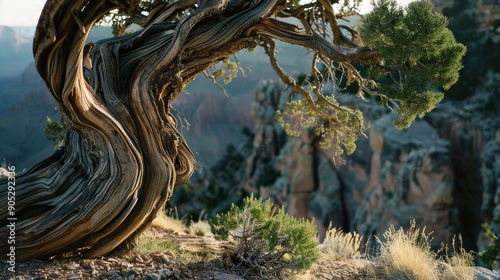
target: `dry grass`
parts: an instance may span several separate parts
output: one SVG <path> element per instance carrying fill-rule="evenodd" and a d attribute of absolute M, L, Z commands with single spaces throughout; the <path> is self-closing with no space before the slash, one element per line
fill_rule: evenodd
<path fill-rule="evenodd" d="M 455 241 L 455 237 L 453 240 L 453 253 L 449 254 L 447 253 L 445 258 L 442 263 L 442 279 L 449 280 L 465 280 L 474 279 L 474 273 L 470 268 L 473 264 L 474 258 L 473 254 L 466 251 L 462 248 L 462 241 L 460 236 L 459 239 L 459 246 L 456 250 Z"/>
<path fill-rule="evenodd" d="M 388 278 L 398 278 L 424 280 L 431 280 L 438 279 L 438 265 L 435 254 L 430 250 L 429 237 L 425 232 L 425 228 L 421 230 L 415 228 L 415 223 L 412 223 L 410 228 L 407 233 L 401 228 L 396 231 L 393 225 L 384 233 L 385 243 L 381 243 L 381 248 L 380 263 L 378 267 L 380 273 Z"/>
<path fill-rule="evenodd" d="M 140 236 L 138 239 L 138 245 L 133 249 L 133 253 L 137 253 L 142 255 L 158 252 L 176 251 L 175 243 L 177 242 L 173 239 L 160 240 L 152 237 Z"/>
<path fill-rule="evenodd" d="M 234 244 L 230 242 L 223 242 L 215 240 L 210 230 L 210 226 L 207 221 L 202 221 L 194 222 L 188 227 L 183 220 L 174 217 L 177 216 L 170 211 L 168 215 L 163 209 L 158 215 L 157 218 L 153 220 L 152 225 L 176 232 L 175 237 L 165 239 L 146 236 L 140 236 L 138 246 L 134 249 L 134 253 L 144 254 L 169 251 L 174 253 L 177 258 L 184 262 L 189 258 L 194 259 L 208 259 L 222 256 L 227 250 L 233 250 Z"/>
<path fill-rule="evenodd" d="M 406 233 L 401 227 L 398 231 L 392 226 L 384 233 L 385 243 L 381 243 L 381 255 L 375 260 L 376 264 L 376 273 L 385 278 L 425 280 L 470 280 L 474 279 L 473 273 L 468 267 L 472 262 L 473 258 L 471 254 L 466 252 L 462 249 L 451 256 L 447 256 L 443 259 L 439 259 L 436 254 L 430 249 L 430 234 L 425 233 L 425 227 L 421 230 L 417 229 L 414 220 L 411 224 L 410 228 Z"/>
<path fill-rule="evenodd" d="M 179 233 L 183 233 L 188 231 L 188 229 L 183 221 L 179 219 L 173 217 L 166 214 L 165 211 L 161 210 L 160 212 L 159 210 L 158 216 L 153 220 L 152 225 L 155 226 L 161 227 L 161 228 L 173 230 L 175 232 Z"/>
<path fill-rule="evenodd" d="M 359 251 L 361 236 L 355 232 L 351 233 L 345 233 L 337 228 L 332 228 L 326 232 L 326 236 L 324 242 L 318 246 L 320 250 L 321 255 L 329 258 L 336 261 L 343 260 L 358 258 L 360 255 Z"/>
<path fill-rule="evenodd" d="M 188 230 L 189 234 L 196 236 L 213 236 L 209 223 L 207 221 L 203 221 L 201 220 L 197 222 L 193 222 L 189 227 Z"/>

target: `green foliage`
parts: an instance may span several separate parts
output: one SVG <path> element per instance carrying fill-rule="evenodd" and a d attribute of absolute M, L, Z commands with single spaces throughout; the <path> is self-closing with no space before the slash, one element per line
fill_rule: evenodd
<path fill-rule="evenodd" d="M 500 238 L 493 232 L 488 223 L 483 223 L 482 228 L 485 234 L 485 237 L 491 240 L 492 244 L 487 247 L 487 249 L 479 254 L 479 258 L 486 263 L 494 267 L 496 266 L 496 262 L 500 260 Z M 493 222 L 496 226 L 500 226 L 500 215 L 498 215 Z"/>
<path fill-rule="evenodd" d="M 65 132 L 64 126 L 60 123 L 56 121 L 52 121 L 47 115 L 46 125 L 48 126 L 44 129 L 45 133 L 45 138 L 53 142 L 53 144 L 56 149 L 60 147 L 63 143 Z"/>
<path fill-rule="evenodd" d="M 299 0 L 288 0 L 287 2 L 287 6 L 291 8 L 292 10 L 298 8 L 300 6 L 299 2 L 301 1 Z"/>
<path fill-rule="evenodd" d="M 232 257 L 240 265 L 257 269 L 256 274 L 272 277 L 279 275 L 285 269 L 290 269 L 297 272 L 302 272 L 308 269 L 319 257 L 316 238 L 317 230 L 314 221 L 298 220 L 288 215 L 282 207 L 276 212 L 270 200 L 264 202 L 260 199 L 256 199 L 252 196 L 244 199 L 244 207 L 240 208 L 234 205 L 231 207 L 230 211 L 224 214 L 218 214 L 216 218 L 209 222 L 216 239 L 221 240 L 228 240 L 232 238 L 238 242 L 238 246 Z"/>
<path fill-rule="evenodd" d="M 349 156 L 356 148 L 355 142 L 359 134 L 364 130 L 363 123 L 363 114 L 358 110 L 352 110 L 344 106 L 340 106 L 333 96 L 326 96 L 326 99 L 330 102 L 342 109 L 338 111 L 324 103 L 320 103 L 317 107 L 321 112 L 327 112 L 331 115 L 336 116 L 335 123 L 329 120 L 324 120 L 311 108 L 309 104 L 301 99 L 295 101 L 289 102 L 287 107 L 284 112 L 276 111 L 275 118 L 281 126 L 283 126 L 287 134 L 291 136 L 300 136 L 303 128 L 309 128 L 313 129 L 315 134 L 322 139 L 319 145 L 324 149 L 332 148 L 335 156 L 341 155 L 345 151 Z"/>
<path fill-rule="evenodd" d="M 366 18 L 360 28 L 360 34 L 364 42 L 379 50 L 386 64 L 383 68 L 372 66 L 369 73 L 376 78 L 388 77 L 385 83 L 378 83 L 378 91 L 386 96 L 379 104 L 388 107 L 390 98 L 400 103 L 397 111 L 401 117 L 394 123 L 399 130 L 408 127 L 418 115 L 422 117 L 444 98 L 443 93 L 434 91 L 438 89 L 447 90 L 456 82 L 459 76 L 458 72 L 462 67 L 461 59 L 465 53 L 466 49 L 464 45 L 457 43 L 452 32 L 447 28 L 448 22 L 447 18 L 433 11 L 433 3 L 429 0 L 424 0 L 411 3 L 405 8 L 398 6 L 396 0 L 377 0 L 375 9 Z M 397 73 L 387 73 L 391 66 L 399 66 Z M 396 78 L 389 79 L 393 74 L 397 74 Z"/>
<path fill-rule="evenodd" d="M 215 70 L 210 74 L 215 78 L 223 78 L 224 83 L 227 84 L 231 82 L 233 78 L 237 76 L 239 69 L 238 64 L 228 59 L 222 62 L 223 66 L 220 68 L 215 68 Z"/>

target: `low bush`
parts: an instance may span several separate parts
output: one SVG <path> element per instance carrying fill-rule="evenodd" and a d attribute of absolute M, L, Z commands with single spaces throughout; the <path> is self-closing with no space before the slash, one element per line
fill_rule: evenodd
<path fill-rule="evenodd" d="M 305 272 L 319 258 L 316 226 L 313 221 L 299 220 L 288 215 L 283 208 L 276 211 L 269 199 L 265 202 L 252 196 L 244 199 L 244 205 L 241 209 L 233 204 L 230 211 L 224 214 L 218 214 L 216 218 L 210 221 L 211 230 L 217 240 L 235 240 L 238 245 L 232 254 L 231 258 L 237 269 L 244 269 L 239 273 L 259 275 L 259 279 L 273 279 L 281 277 L 290 272 Z"/>

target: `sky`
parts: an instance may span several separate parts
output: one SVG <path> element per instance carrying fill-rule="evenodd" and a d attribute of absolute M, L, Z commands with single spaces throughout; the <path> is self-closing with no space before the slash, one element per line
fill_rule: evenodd
<path fill-rule="evenodd" d="M 36 26 L 40 14 L 46 0 L 0 0 L 0 25 L 15 26 Z M 371 7 L 370 0 L 364 0 L 362 4 L 361 9 L 362 13 L 369 12 Z M 416 0 L 398 0 L 399 4 L 405 5 Z"/>

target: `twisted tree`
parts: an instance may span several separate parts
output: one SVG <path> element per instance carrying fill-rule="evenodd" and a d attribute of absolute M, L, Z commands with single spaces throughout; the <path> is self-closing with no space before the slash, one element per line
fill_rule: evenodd
<path fill-rule="evenodd" d="M 393 1 L 379 0 L 373 14 L 366 18 L 360 32 L 339 23 L 339 19 L 356 13 L 357 1 L 348 1 L 336 12 L 331 5 L 339 1 L 320 0 L 304 3 L 294 0 L 48 0 L 39 21 L 34 42 L 34 52 L 37 69 L 57 103 L 67 128 L 64 144 L 50 157 L 15 178 L 15 207 L 9 207 L 7 200 L 0 200 L 0 220 L 16 217 L 16 259 L 46 258 L 63 254 L 82 254 L 87 257 L 126 253 L 132 249 L 136 239 L 150 224 L 172 193 L 174 187 L 188 180 L 193 171 L 195 159 L 176 127 L 178 122 L 169 109 L 171 103 L 198 74 L 202 73 L 211 78 L 216 78 L 210 68 L 241 50 L 260 46 L 265 49 L 271 64 L 285 84 L 304 97 L 302 102 L 291 103 L 289 111 L 277 115 L 292 133 L 294 126 L 285 121 L 295 121 L 304 126 L 315 126 L 318 134 L 335 147 L 335 153 L 352 150 L 355 138 L 362 133 L 364 126 L 361 113 L 341 105 L 335 100 L 338 92 L 328 96 L 321 93 L 326 84 L 339 83 L 339 72 L 348 83 L 356 81 L 359 86 L 357 96 L 364 99 L 366 94 L 378 96 L 382 105 L 388 106 L 400 114 L 400 127 L 407 126 L 415 117 L 429 111 L 443 96 L 435 88 L 448 87 L 456 81 L 464 47 L 456 43 L 446 26 L 446 19 L 432 12 L 432 4 L 427 0 L 410 5 L 406 10 L 397 7 Z M 303 46 L 313 51 L 312 72 L 313 84 L 299 84 L 279 66 L 274 39 Z M 112 21 L 116 36 L 96 43 L 86 43 L 87 36 L 94 25 L 102 19 Z M 370 75 L 381 79 L 385 84 L 378 84 L 369 77 L 365 77 L 353 66 L 354 62 L 370 65 Z M 12 245 L 0 242 L 0 254 L 4 258 Z M 9 190 L 5 178 L 1 183 L 1 197 L 7 197 Z M 137 23 L 143 29 L 126 35 L 127 27 Z M 0 230 L 0 240 L 6 240 L 10 232 L 3 224 Z M 301 22 L 302 28 L 279 19 L 296 18 Z M 326 71 L 317 71 L 317 62 L 326 65 Z M 372 46 L 363 45 L 363 35 Z"/>

